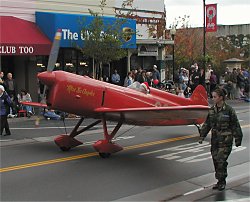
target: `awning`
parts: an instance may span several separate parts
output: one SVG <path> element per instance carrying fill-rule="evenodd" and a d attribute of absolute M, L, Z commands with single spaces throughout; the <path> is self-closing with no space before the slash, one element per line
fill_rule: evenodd
<path fill-rule="evenodd" d="M 32 22 L 24 20 L 11 16 L 0 16 L 0 55 L 49 55 L 52 44 L 50 40 L 41 32 L 36 24 Z"/>

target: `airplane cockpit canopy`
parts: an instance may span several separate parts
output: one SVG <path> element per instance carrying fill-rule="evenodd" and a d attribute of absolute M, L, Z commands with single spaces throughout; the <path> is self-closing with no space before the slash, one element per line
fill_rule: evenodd
<path fill-rule="evenodd" d="M 148 87 L 144 86 L 146 85 L 142 83 L 142 84 L 137 81 L 133 82 L 130 86 L 129 84 L 128 88 L 144 93 L 147 94 L 149 93 L 149 89 L 146 88 Z"/>

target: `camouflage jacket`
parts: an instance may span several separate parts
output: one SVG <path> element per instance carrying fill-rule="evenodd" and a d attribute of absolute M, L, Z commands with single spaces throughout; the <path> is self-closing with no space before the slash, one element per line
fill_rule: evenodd
<path fill-rule="evenodd" d="M 200 136 L 204 138 L 205 138 L 210 130 L 212 130 L 212 134 L 211 143 L 212 145 L 216 145 L 219 147 L 228 146 L 232 146 L 233 142 L 233 138 L 235 138 L 235 142 L 236 146 L 240 146 L 241 144 L 242 138 L 243 136 L 241 128 L 236 114 L 233 108 L 226 103 L 225 102 L 223 106 L 219 111 L 216 106 L 211 107 L 210 109 L 206 120 L 202 126 L 200 132 Z"/>

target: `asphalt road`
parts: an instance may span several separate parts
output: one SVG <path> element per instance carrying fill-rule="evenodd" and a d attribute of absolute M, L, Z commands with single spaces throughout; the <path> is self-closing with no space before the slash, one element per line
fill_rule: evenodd
<path fill-rule="evenodd" d="M 12 120 L 10 121 L 12 136 L 1 136 L 1 201 L 110 201 L 149 191 L 157 188 L 176 183 L 213 172 L 213 166 L 210 154 L 209 136 L 202 145 L 197 144 L 198 136 L 197 129 L 193 126 L 169 127 L 145 127 L 123 126 L 118 133 L 117 143 L 124 147 L 124 150 L 111 156 L 108 160 L 100 158 L 91 145 L 95 141 L 103 138 L 102 135 L 101 126 L 97 126 L 90 131 L 76 138 L 84 142 L 84 145 L 78 147 L 68 152 L 62 152 L 52 141 L 54 136 L 65 132 L 63 122 L 59 121 L 48 121 L 42 120 L 39 127 L 35 127 L 34 120 L 24 120 L 20 121 Z M 234 106 L 238 114 L 244 135 L 243 143 L 242 147 L 234 148 L 229 160 L 229 167 L 242 164 L 249 161 L 249 104 L 243 103 Z M 66 120 L 67 132 L 71 130 L 77 120 Z M 86 125 L 92 120 L 88 120 L 82 125 Z M 114 123 L 109 123 L 109 127 L 114 127 Z"/>

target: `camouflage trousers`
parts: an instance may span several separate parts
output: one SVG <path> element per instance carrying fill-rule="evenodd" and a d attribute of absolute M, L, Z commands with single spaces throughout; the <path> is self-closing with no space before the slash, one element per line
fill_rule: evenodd
<path fill-rule="evenodd" d="M 228 163 L 227 160 L 232 150 L 232 146 L 222 147 L 217 147 L 212 145 L 211 150 L 211 152 L 213 160 L 215 171 L 215 178 L 220 181 L 222 181 L 226 179 L 227 175 L 227 167 Z"/>

